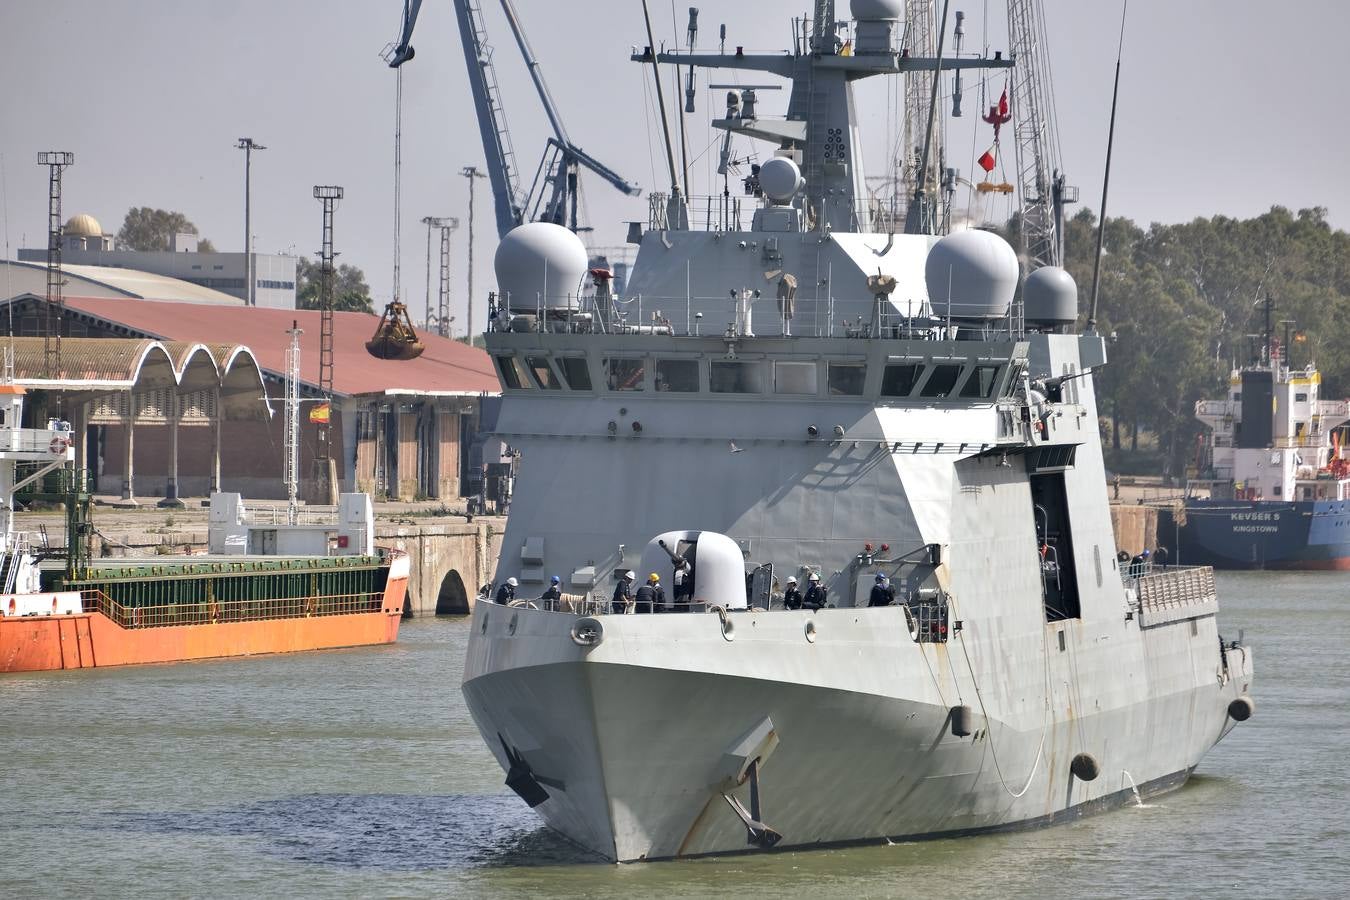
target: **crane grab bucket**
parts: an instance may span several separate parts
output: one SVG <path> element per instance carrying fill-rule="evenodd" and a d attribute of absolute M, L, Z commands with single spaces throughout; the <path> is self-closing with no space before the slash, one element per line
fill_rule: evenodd
<path fill-rule="evenodd" d="M 397 300 L 388 304 L 371 339 L 366 342 L 366 349 L 371 355 L 381 359 L 405 361 L 417 358 L 424 352 L 424 345 L 420 342 L 408 316 L 406 306 Z"/>

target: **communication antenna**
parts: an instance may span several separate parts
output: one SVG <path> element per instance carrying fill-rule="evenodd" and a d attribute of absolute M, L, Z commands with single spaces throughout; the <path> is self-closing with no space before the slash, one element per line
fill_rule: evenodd
<path fill-rule="evenodd" d="M 38 153 L 38 164 L 49 167 L 49 211 L 46 312 L 44 332 L 44 377 L 55 380 L 60 374 L 61 333 L 64 318 L 63 281 L 61 267 L 62 241 L 62 175 L 64 168 L 74 164 L 74 153 L 66 151 L 50 151 Z"/>
<path fill-rule="evenodd" d="M 334 185 L 315 185 L 312 195 L 322 203 L 323 215 L 319 291 L 321 317 L 319 375 L 319 387 L 325 403 L 330 404 L 327 412 L 318 416 L 316 463 L 326 466 L 326 461 L 331 459 L 329 433 L 333 387 L 334 359 L 334 265 L 333 224 L 336 205 L 344 196 L 343 187 Z"/>

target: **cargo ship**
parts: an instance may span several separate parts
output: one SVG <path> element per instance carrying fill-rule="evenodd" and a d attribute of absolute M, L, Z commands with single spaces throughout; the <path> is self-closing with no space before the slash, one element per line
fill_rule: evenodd
<path fill-rule="evenodd" d="M 397 639 L 410 567 L 405 554 L 373 546 L 373 510 L 366 494 L 342 494 L 336 508 L 248 509 L 237 494 L 219 493 L 211 498 L 208 553 L 200 556 L 89 559 L 90 498 L 71 466 L 74 457 L 69 424 L 53 419 L 43 428 L 21 428 L 24 389 L 8 383 L 0 386 L 0 673 L 132 665 L 383 644 Z M 43 497 L 65 503 L 68 546 L 56 550 L 14 528 L 15 493 L 55 484 Z"/>
<path fill-rule="evenodd" d="M 1175 543 L 1178 562 L 1234 569 L 1350 569 L 1350 462 L 1343 454 L 1343 427 L 1350 418 L 1350 401 L 1322 399 L 1320 373 L 1312 361 L 1299 368 L 1290 364 L 1290 350 L 1299 338 L 1287 328 L 1283 341 L 1271 335 L 1271 304 L 1267 300 L 1265 334 L 1250 363 L 1231 372 L 1227 397 L 1197 401 L 1196 416 L 1209 429 L 1198 452 L 1198 478 L 1188 479 L 1185 501 L 1160 510 L 1159 541 Z"/>

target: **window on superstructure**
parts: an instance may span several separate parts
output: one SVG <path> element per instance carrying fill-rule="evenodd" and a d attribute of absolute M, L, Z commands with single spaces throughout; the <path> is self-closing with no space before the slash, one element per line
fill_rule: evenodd
<path fill-rule="evenodd" d="M 1307 402 L 1308 398 L 1308 393 L 1295 393 L 1295 402 Z"/>
<path fill-rule="evenodd" d="M 561 389 L 562 385 L 550 366 L 547 357 L 528 357 L 527 362 L 534 377 L 535 382 L 541 388 L 554 390 Z"/>
<path fill-rule="evenodd" d="M 697 360 L 656 359 L 655 364 L 655 386 L 657 391 L 680 392 L 698 392 L 700 388 L 699 381 L 699 364 Z"/>
<path fill-rule="evenodd" d="M 710 366 L 710 388 L 712 392 L 731 393 L 761 393 L 763 389 L 762 367 L 757 363 L 749 362 L 713 361 Z"/>
<path fill-rule="evenodd" d="M 913 390 L 923 371 L 923 366 L 918 364 L 886 365 L 883 374 L 881 388 L 881 397 L 908 397 Z"/>
<path fill-rule="evenodd" d="M 561 357 L 557 359 L 563 378 L 572 390 L 579 390 L 588 391 L 592 389 L 592 384 L 586 358 L 582 357 Z"/>
<path fill-rule="evenodd" d="M 605 369 L 608 389 L 615 391 L 640 391 L 644 389 L 645 359 L 605 359 Z"/>
<path fill-rule="evenodd" d="M 817 366 L 815 362 L 774 362 L 774 392 L 782 394 L 815 395 L 817 391 Z"/>
<path fill-rule="evenodd" d="M 991 398 L 998 384 L 1000 367 L 991 365 L 977 365 L 967 377 L 960 391 L 959 397 L 970 399 L 987 399 Z"/>
<path fill-rule="evenodd" d="M 509 389 L 529 389 L 531 386 L 520 362 L 513 356 L 501 356 L 496 358 L 499 371 L 504 385 Z"/>
<path fill-rule="evenodd" d="M 952 393 L 960 374 L 962 366 L 954 364 L 943 364 L 933 366 L 930 374 L 920 391 L 920 396 L 927 398 L 946 398 Z"/>
<path fill-rule="evenodd" d="M 829 394 L 833 396 L 859 396 L 863 394 L 866 370 L 864 364 L 840 363 L 829 363 L 828 368 L 827 385 Z"/>

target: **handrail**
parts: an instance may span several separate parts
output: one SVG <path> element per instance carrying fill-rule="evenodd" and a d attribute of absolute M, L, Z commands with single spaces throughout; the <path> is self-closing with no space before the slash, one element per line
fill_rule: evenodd
<path fill-rule="evenodd" d="M 1157 611 L 1205 604 L 1215 600 L 1217 596 L 1212 566 L 1196 566 L 1192 567 L 1169 567 L 1164 569 L 1147 571 L 1135 578 L 1139 608 L 1144 611 Z"/>
<path fill-rule="evenodd" d="M 232 622 L 246 622 L 356 614 L 382 611 L 383 592 L 366 592 L 350 594 L 253 600 L 212 601 L 146 606 L 127 606 L 117 602 L 98 589 L 87 589 L 80 592 L 85 611 L 97 611 L 123 628 L 142 628 Z"/>

